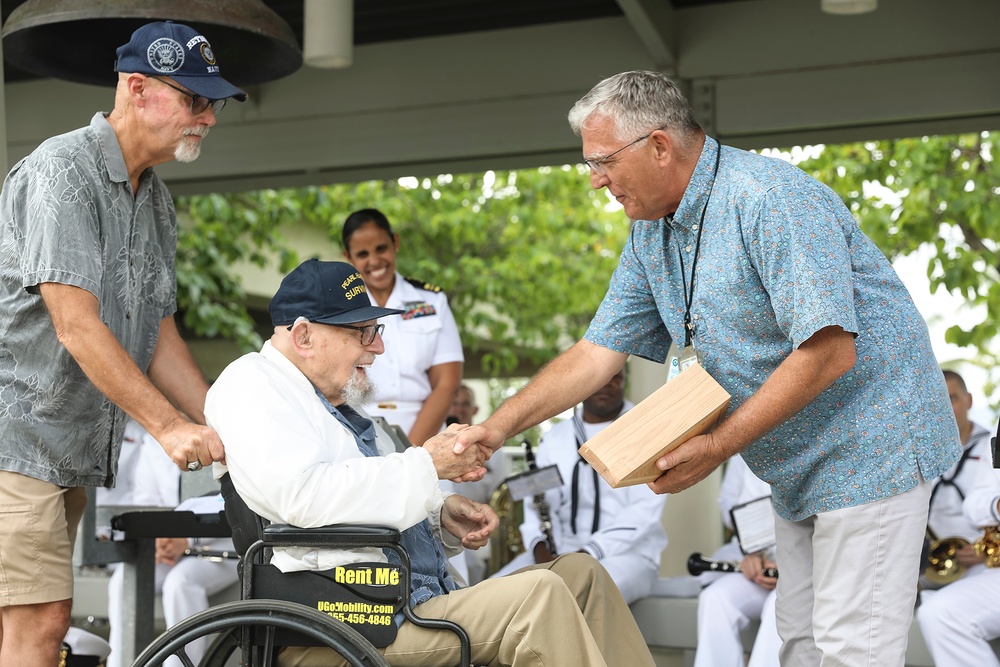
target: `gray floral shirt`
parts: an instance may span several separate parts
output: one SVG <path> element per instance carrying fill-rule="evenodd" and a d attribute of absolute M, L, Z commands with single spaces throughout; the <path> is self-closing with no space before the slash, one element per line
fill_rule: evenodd
<path fill-rule="evenodd" d="M 823 327 L 838 326 L 856 335 L 856 365 L 797 414 L 750 445 L 742 454 L 754 473 L 772 486 L 776 512 L 794 522 L 816 513 L 854 506 L 899 494 L 946 471 L 961 456 L 961 446 L 943 377 L 933 355 L 926 326 L 888 260 L 860 229 L 835 192 L 788 163 L 724 146 L 713 186 L 718 143 L 709 138 L 673 219 L 635 222 L 609 290 L 585 337 L 609 349 L 663 361 L 673 340 L 683 346 L 684 292 L 689 289 L 702 209 L 707 206 L 696 271 L 692 312 L 695 346 L 707 371 L 732 395 L 730 412 L 747 400 L 793 350 Z"/>
<path fill-rule="evenodd" d="M 134 198 L 119 143 L 103 113 L 96 114 L 88 127 L 49 139 L 11 169 L 0 195 L 0 469 L 16 472 L 63 486 L 113 486 L 126 416 L 93 385 L 58 339 L 37 287 L 48 282 L 77 286 L 94 294 L 100 302 L 100 317 L 141 369 L 147 369 L 156 344 L 161 320 L 176 310 L 175 271 L 176 221 L 170 193 L 151 169 L 143 173 Z"/>

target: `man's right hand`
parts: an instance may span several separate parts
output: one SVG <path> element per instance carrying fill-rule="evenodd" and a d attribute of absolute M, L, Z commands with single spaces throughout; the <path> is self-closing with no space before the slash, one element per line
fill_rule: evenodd
<path fill-rule="evenodd" d="M 746 555 L 742 561 L 740 566 L 740 570 L 746 578 L 767 590 L 772 590 L 776 587 L 777 579 L 772 577 L 768 577 L 764 572 L 764 568 L 777 568 L 776 563 L 767 559 L 760 553 Z"/>
<path fill-rule="evenodd" d="M 478 447 L 486 459 L 504 443 L 505 434 L 491 427 L 488 420 L 486 422 L 465 428 L 457 437 L 454 448 L 455 454 L 460 454 L 473 447 Z"/>
<path fill-rule="evenodd" d="M 457 453 L 456 439 L 459 434 L 470 429 L 466 426 L 453 424 L 445 431 L 436 435 L 425 442 L 422 447 L 430 454 L 439 478 L 443 480 L 448 479 L 454 480 L 467 478 L 478 479 L 483 477 L 486 471 L 482 464 L 490 456 L 477 447 L 471 447 Z"/>
<path fill-rule="evenodd" d="M 151 434 L 158 442 L 174 463 L 184 472 L 190 471 L 189 464 L 197 462 L 202 466 L 209 466 L 215 461 L 225 464 L 225 451 L 221 440 L 215 430 L 209 427 L 193 423 L 179 418 L 174 424 L 160 434 Z"/>
<path fill-rule="evenodd" d="M 534 548 L 533 553 L 536 565 L 537 564 L 547 563 L 555 560 L 555 556 L 550 551 L 546 542 L 542 541 L 537 544 Z"/>
<path fill-rule="evenodd" d="M 180 537 L 172 538 L 156 538 L 155 547 L 155 562 L 167 564 L 173 566 L 182 557 L 190 545 L 188 538 Z"/>
<path fill-rule="evenodd" d="M 972 544 L 967 544 L 959 549 L 956 554 L 956 559 L 959 565 L 965 568 L 969 568 L 981 564 L 985 561 L 985 554 L 981 556 L 977 554 Z"/>

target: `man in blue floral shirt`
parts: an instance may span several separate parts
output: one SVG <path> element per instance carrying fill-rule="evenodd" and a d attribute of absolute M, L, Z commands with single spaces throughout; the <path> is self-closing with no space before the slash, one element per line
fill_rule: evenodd
<path fill-rule="evenodd" d="M 659 493 L 676 493 L 700 481 L 730 456 L 741 452 L 754 472 L 773 487 L 781 578 L 778 587 L 778 623 L 783 665 L 902 665 L 915 597 L 920 547 L 926 520 L 930 480 L 948 469 L 962 452 L 944 384 L 931 349 L 926 327 L 901 281 L 834 192 L 789 163 L 723 146 L 704 134 L 684 96 L 666 76 L 650 72 L 626 72 L 602 81 L 573 107 L 568 119 L 581 138 L 593 188 L 606 187 L 635 223 L 606 296 L 584 339 L 555 360 L 490 419 L 459 437 L 458 449 L 474 444 L 495 449 L 507 437 L 569 407 L 605 382 L 630 354 L 665 362 L 669 354 L 696 359 L 733 396 L 728 416 L 712 433 L 693 438 L 657 461 L 664 474 L 650 486 Z"/>

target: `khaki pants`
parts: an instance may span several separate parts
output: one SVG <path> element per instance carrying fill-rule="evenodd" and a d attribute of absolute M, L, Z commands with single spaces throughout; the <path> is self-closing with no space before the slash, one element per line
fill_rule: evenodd
<path fill-rule="evenodd" d="M 78 525 L 87 501 L 86 491 L 81 487 L 65 488 L 17 473 L 0 470 L 0 607 L 52 602 L 69 599 L 73 596 L 72 554 Z"/>
<path fill-rule="evenodd" d="M 653 667 L 652 658 L 628 608 L 608 574 L 596 560 L 585 554 L 568 554 L 548 563 L 529 567 L 503 578 L 486 580 L 472 587 L 436 597 L 416 607 L 417 614 L 429 618 L 443 618 L 461 624 L 470 636 L 473 664 L 482 666 L 551 667 Z M 395 641 L 382 651 L 393 667 L 437 667 L 459 664 L 458 639 L 450 632 L 427 630 L 404 622 Z M 329 648 L 292 648 L 284 649 L 278 660 L 281 667 L 323 667 L 344 664 Z"/>

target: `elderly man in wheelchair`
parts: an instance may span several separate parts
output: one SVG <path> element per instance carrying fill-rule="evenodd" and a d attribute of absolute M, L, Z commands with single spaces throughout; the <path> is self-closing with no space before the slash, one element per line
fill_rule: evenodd
<path fill-rule="evenodd" d="M 227 495 L 227 513 L 238 546 L 257 539 L 257 534 L 239 535 L 257 517 L 270 524 L 243 561 L 244 598 L 292 598 L 312 607 L 307 622 L 285 623 L 274 632 L 243 632 L 244 650 L 259 643 L 268 663 L 273 655 L 281 667 L 342 664 L 441 665 L 511 665 L 650 666 L 654 663 L 630 612 L 607 573 L 587 554 L 573 554 L 464 589 L 450 576 L 444 547 L 480 548 L 498 524 L 490 507 L 457 495 L 441 496 L 439 479 L 472 479 L 484 472 L 477 448 L 453 454 L 457 424 L 419 446 L 391 453 L 378 439 L 372 422 L 352 407 L 363 403 L 372 390 L 365 370 L 384 349 L 378 317 L 398 316 L 402 311 L 371 306 L 361 277 L 348 263 L 308 260 L 285 277 L 269 306 L 275 332 L 259 353 L 248 354 L 232 363 L 215 382 L 206 401 L 206 417 L 226 445 L 226 465 L 216 467 Z M 378 650 L 352 648 L 356 636 L 347 630 L 338 641 L 321 640 L 310 624 L 324 612 L 362 632 Z M 210 615 L 180 624 L 181 635 L 212 619 Z M 351 541 L 366 534 L 375 538 L 368 548 Z M 278 619 L 286 604 L 267 600 Z M 261 555 L 266 548 L 273 550 L 267 565 Z"/>

